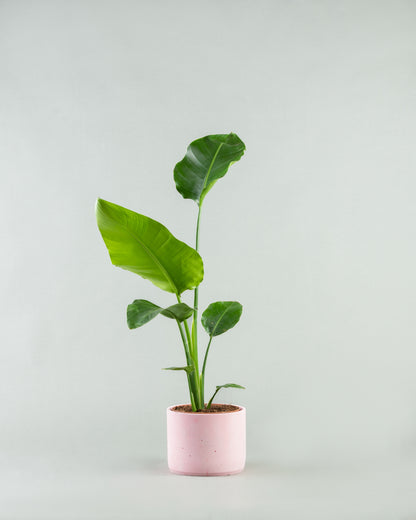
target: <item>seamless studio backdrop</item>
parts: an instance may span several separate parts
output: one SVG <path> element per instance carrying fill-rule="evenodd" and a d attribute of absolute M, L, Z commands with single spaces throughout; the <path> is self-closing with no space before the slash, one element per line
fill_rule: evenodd
<path fill-rule="evenodd" d="M 415 175 L 415 3 L 406 1 L 292 1 L 133 2 L 55 1 L 15 2 L 6 0 L 0 3 L 0 145 L 1 199 L 0 455 L 4 468 L 23 465 L 115 467 L 165 462 L 165 407 L 188 400 L 185 375 L 161 371 L 162 367 L 183 364 L 183 353 L 174 323 L 159 318 L 138 331 L 127 330 L 125 307 L 138 297 L 166 306 L 175 302 L 144 279 L 112 266 L 95 222 L 94 205 L 99 196 L 161 221 L 179 238 L 193 245 L 197 207 L 174 190 L 173 168 L 193 139 L 212 133 L 236 132 L 247 145 L 246 154 L 211 191 L 204 207 L 200 248 L 207 272 L 199 293 L 201 310 L 214 300 L 239 300 L 245 308 L 239 325 L 213 342 L 207 373 L 207 393 L 226 382 L 238 382 L 248 389 L 223 391 L 221 399 L 248 407 L 248 464 L 276 463 L 281 467 L 317 467 L 414 458 L 416 449 L 415 310 L 416 306 Z"/>

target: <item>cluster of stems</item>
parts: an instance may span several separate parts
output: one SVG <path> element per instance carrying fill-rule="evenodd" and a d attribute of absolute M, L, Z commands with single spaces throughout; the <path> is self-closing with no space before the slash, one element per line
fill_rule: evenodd
<path fill-rule="evenodd" d="M 181 337 L 184 347 L 187 364 L 190 368 L 187 372 L 188 385 L 192 408 L 194 412 L 205 408 L 204 391 L 204 387 L 205 371 L 208 353 L 211 344 L 212 336 L 210 337 L 205 354 L 201 373 L 199 370 L 198 349 L 198 336 L 197 332 L 198 316 L 198 286 L 194 290 L 194 297 L 192 327 L 190 332 L 187 320 L 182 323 L 177 321 Z M 199 230 L 201 211 L 201 202 L 199 205 L 196 229 L 196 234 L 195 249 L 199 253 Z M 181 303 L 180 295 L 177 295 L 178 303 Z"/>

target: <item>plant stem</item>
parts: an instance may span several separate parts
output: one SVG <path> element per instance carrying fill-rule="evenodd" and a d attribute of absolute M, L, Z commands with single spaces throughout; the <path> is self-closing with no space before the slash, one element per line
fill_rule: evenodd
<path fill-rule="evenodd" d="M 194 308 L 192 326 L 192 334 L 190 333 L 188 324 L 186 320 L 184 321 L 185 335 L 179 321 L 178 323 L 187 358 L 188 365 L 192 365 L 194 367 L 194 371 L 188 374 L 188 383 L 193 411 L 203 409 L 204 407 L 204 375 L 206 356 L 205 356 L 203 373 L 199 374 L 198 346 L 197 341 L 198 309 L 198 286 L 194 290 Z M 198 253 L 199 245 L 199 229 L 202 204 L 199 205 L 198 215 L 196 229 L 196 250 Z M 181 297 L 177 294 L 178 303 L 181 303 Z"/>
<path fill-rule="evenodd" d="M 210 409 L 211 407 L 212 402 L 216 395 L 220 389 L 221 388 L 217 388 L 213 395 L 209 401 L 207 405 L 207 409 Z"/>
<path fill-rule="evenodd" d="M 213 336 L 211 335 L 207 346 L 205 354 L 204 359 L 202 370 L 202 377 L 204 377 L 205 373 L 206 364 L 209 351 Z"/>
<path fill-rule="evenodd" d="M 188 325 L 186 320 L 184 321 L 185 329 L 188 340 L 191 344 L 190 354 L 193 362 L 194 370 L 192 373 L 195 383 L 196 394 L 195 396 L 197 409 L 202 409 L 204 405 L 202 401 L 201 405 L 201 396 L 200 379 L 198 361 L 198 354 L 197 345 L 194 343 L 192 343 L 191 335 L 190 334 Z"/>
<path fill-rule="evenodd" d="M 189 350 L 184 332 L 180 323 L 177 319 L 177 322 L 180 333 L 182 340 L 184 346 L 187 364 L 188 366 L 192 365 L 192 359 L 190 355 Z M 195 402 L 195 396 L 194 398 L 192 379 L 191 374 L 187 373 L 187 378 L 190 397 L 191 400 L 192 410 L 195 411 L 197 410 Z"/>
<path fill-rule="evenodd" d="M 198 309 L 198 305 L 199 287 L 194 288 L 194 316 L 193 321 L 195 325 L 194 328 L 194 338 L 196 345 L 197 343 L 197 325 Z M 196 231 L 196 236 L 195 249 L 198 253 L 199 251 L 199 230 L 202 204 L 200 204 L 199 207 L 197 220 Z"/>
<path fill-rule="evenodd" d="M 191 401 L 192 411 L 197 411 L 197 409 L 194 396 L 193 393 L 190 387 L 190 397 Z M 189 373 L 188 375 L 188 382 L 189 380 Z"/>
<path fill-rule="evenodd" d="M 204 403 L 204 393 L 205 375 L 205 371 L 208 354 L 211 343 L 213 336 L 211 335 L 207 346 L 204 358 L 201 376 L 201 387 L 202 399 Z"/>
<path fill-rule="evenodd" d="M 193 357 L 193 346 L 192 339 L 190 334 L 189 327 L 186 319 L 184 322 L 184 324 L 185 330 L 190 352 L 192 359 Z"/>
<path fill-rule="evenodd" d="M 189 365 L 191 358 L 190 360 L 190 355 L 188 346 L 186 340 L 184 332 L 180 323 L 179 320 L 176 320 L 177 322 L 181 337 L 184 346 L 187 362 Z"/>
<path fill-rule="evenodd" d="M 198 367 L 198 305 L 199 287 L 194 288 L 194 309 L 192 327 L 193 358 L 196 363 L 196 367 Z M 202 375 L 199 374 L 199 367 L 198 369 L 198 378 L 199 400 L 199 404 L 202 410 L 204 406 L 204 381 Z M 202 204 L 200 202 L 199 206 L 196 228 L 195 251 L 199 252 L 199 232 Z"/>
<path fill-rule="evenodd" d="M 188 364 L 194 366 L 194 371 L 190 373 L 192 384 L 193 396 L 195 400 L 195 405 L 197 410 L 202 409 L 204 405 L 203 401 L 201 402 L 200 375 L 199 372 L 198 360 L 198 356 L 197 345 L 193 343 L 188 324 L 186 319 L 183 323 L 184 323 L 185 332 L 188 346 L 189 360 Z M 178 303 L 182 303 L 179 295 L 177 295 Z M 182 334 L 183 332 L 181 328 Z"/>

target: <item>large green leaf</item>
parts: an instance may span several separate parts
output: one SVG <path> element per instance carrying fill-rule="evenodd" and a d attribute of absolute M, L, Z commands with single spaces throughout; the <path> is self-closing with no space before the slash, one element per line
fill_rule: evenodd
<path fill-rule="evenodd" d="M 176 319 L 177 321 L 181 322 L 190 317 L 194 310 L 184 303 L 178 303 L 164 309 L 146 300 L 135 300 L 135 301 L 127 307 L 127 321 L 129 329 L 134 329 L 142 326 L 160 314 L 172 319 Z"/>
<path fill-rule="evenodd" d="M 165 226 L 150 218 L 110 202 L 98 198 L 96 206 L 96 216 L 99 229 L 109 252 L 112 263 L 117 266 L 135 273 L 150 281 L 161 289 L 179 295 L 186 289 L 192 289 L 200 284 L 203 278 L 203 263 L 201 258 L 195 250 L 174 237 Z"/>
<path fill-rule="evenodd" d="M 177 163 L 174 169 L 174 179 L 178 190 L 184 198 L 189 198 L 201 205 L 205 196 L 219 178 L 223 177 L 227 173 L 229 166 L 240 159 L 244 153 L 245 145 L 235 133 L 225 134 L 209 135 L 192 142 L 187 149 L 186 155 L 181 161 Z"/>
<path fill-rule="evenodd" d="M 203 326 L 210 336 L 216 336 L 225 332 L 236 325 L 240 318 L 242 313 L 242 306 L 239 302 L 231 301 L 221 301 L 210 304 L 208 307 L 202 314 L 201 321 Z"/>

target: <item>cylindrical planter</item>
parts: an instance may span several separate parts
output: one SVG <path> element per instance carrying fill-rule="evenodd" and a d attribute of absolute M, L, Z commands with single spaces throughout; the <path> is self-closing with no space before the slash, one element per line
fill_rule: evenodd
<path fill-rule="evenodd" d="M 193 413 L 174 411 L 175 405 L 167 408 L 167 433 L 168 465 L 171 472 L 184 475 L 213 476 L 229 475 L 239 473 L 244 469 L 246 454 L 246 412 L 244 407 L 238 407 L 237 411 L 221 413 Z"/>

